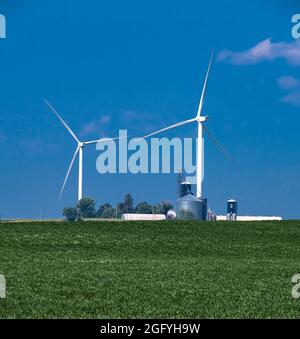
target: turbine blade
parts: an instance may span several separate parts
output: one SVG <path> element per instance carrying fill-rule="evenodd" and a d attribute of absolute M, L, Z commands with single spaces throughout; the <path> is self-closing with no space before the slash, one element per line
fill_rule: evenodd
<path fill-rule="evenodd" d="M 202 112 L 204 101 L 206 90 L 208 80 L 210 72 L 213 59 L 214 54 L 214 50 L 213 49 L 211 56 L 209 64 L 206 75 L 203 88 L 202 91 L 201 97 L 198 110 L 197 117 L 200 117 Z"/>
<path fill-rule="evenodd" d="M 229 153 L 224 147 L 216 138 L 204 124 L 202 124 L 203 128 L 207 134 L 208 136 L 212 141 L 232 164 L 240 171 L 241 171 L 241 169 L 240 167 L 232 157 Z"/>
<path fill-rule="evenodd" d="M 148 138 L 154 135 L 156 135 L 169 130 L 185 125 L 196 121 L 198 119 L 196 118 L 192 119 L 191 119 L 184 121 L 178 123 L 167 127 L 152 133 L 145 136 L 136 140 L 137 141 Z"/>
<path fill-rule="evenodd" d="M 60 199 L 63 192 L 68 179 L 70 173 L 74 164 L 75 160 L 79 150 L 79 148 L 78 146 L 74 154 L 68 169 L 64 182 L 62 188 L 60 192 L 59 199 Z"/>
<path fill-rule="evenodd" d="M 44 100 L 46 104 L 49 108 L 58 118 L 65 127 L 76 141 L 79 143 L 80 142 L 73 131 L 71 129 L 62 118 L 51 104 L 45 99 Z"/>
<path fill-rule="evenodd" d="M 107 138 L 103 138 L 96 140 L 84 142 L 82 143 L 86 145 L 95 144 L 99 142 L 102 142 L 112 140 L 116 140 L 127 139 L 129 136 L 124 137 L 126 136 L 122 137 L 118 137 L 112 138 L 105 137 Z"/>

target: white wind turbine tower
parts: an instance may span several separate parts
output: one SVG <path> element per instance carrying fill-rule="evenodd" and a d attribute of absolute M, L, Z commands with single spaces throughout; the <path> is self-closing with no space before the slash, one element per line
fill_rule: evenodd
<path fill-rule="evenodd" d="M 77 143 L 77 147 L 74 154 L 68 169 L 59 197 L 60 198 L 63 192 L 69 176 L 77 156 L 79 153 L 79 161 L 78 184 L 78 201 L 80 201 L 83 197 L 83 148 L 88 145 L 95 144 L 102 141 L 113 140 L 117 140 L 121 138 L 104 138 L 96 140 L 83 142 L 79 140 L 75 134 L 50 103 L 45 99 L 44 100 L 45 102 L 50 109 L 58 118 L 68 131 L 75 140 Z"/>
<path fill-rule="evenodd" d="M 196 167 L 197 183 L 197 191 L 196 195 L 200 200 L 202 197 L 202 181 L 204 164 L 203 143 L 203 129 L 212 140 L 220 149 L 229 160 L 238 168 L 239 168 L 232 158 L 222 145 L 218 141 L 208 129 L 204 124 L 208 120 L 208 116 L 203 116 L 202 113 L 205 96 L 207 85 L 213 59 L 214 52 L 212 52 L 204 82 L 198 110 L 197 114 L 194 118 L 180 122 L 176 124 L 167 127 L 152 133 L 145 136 L 141 139 L 147 138 L 166 131 L 185 125 L 192 123 L 197 122 L 198 128 L 197 151 L 197 163 Z"/>

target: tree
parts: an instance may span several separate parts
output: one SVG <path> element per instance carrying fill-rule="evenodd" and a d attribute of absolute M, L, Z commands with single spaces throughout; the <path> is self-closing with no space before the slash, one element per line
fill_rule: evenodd
<path fill-rule="evenodd" d="M 106 207 L 102 213 L 101 217 L 104 218 L 108 219 L 116 217 L 115 216 L 115 209 L 110 206 L 111 207 Z"/>
<path fill-rule="evenodd" d="M 162 202 L 157 205 L 156 205 L 154 209 L 156 214 L 163 214 L 167 215 L 168 211 L 169 211 L 173 209 L 173 206 L 169 203 L 164 201 Z"/>
<path fill-rule="evenodd" d="M 97 217 L 102 218 L 110 218 L 115 217 L 115 209 L 108 203 L 105 204 L 100 206 L 97 213 Z"/>
<path fill-rule="evenodd" d="M 93 199 L 89 198 L 83 198 L 78 202 L 77 207 L 79 210 L 79 216 L 83 218 L 94 218 L 96 214 L 95 209 L 95 203 Z"/>
<path fill-rule="evenodd" d="M 98 210 L 96 214 L 97 216 L 97 217 L 101 218 L 104 211 L 109 208 L 113 208 L 112 207 L 109 203 L 104 203 L 106 204 L 101 205 Z"/>
<path fill-rule="evenodd" d="M 126 211 L 125 212 L 125 207 L 124 203 L 119 203 L 116 208 L 116 212 L 117 218 L 121 218 L 122 216 Z"/>
<path fill-rule="evenodd" d="M 193 213 L 189 210 L 187 210 L 181 209 L 178 213 L 178 218 L 182 220 L 196 220 L 196 219 Z"/>
<path fill-rule="evenodd" d="M 78 216 L 78 210 L 76 208 L 70 207 L 65 207 L 63 210 L 63 215 L 68 221 L 72 222 L 76 220 Z"/>
<path fill-rule="evenodd" d="M 142 202 L 138 204 L 137 205 L 135 209 L 135 213 L 142 214 L 152 214 L 152 206 L 150 205 L 146 202 Z"/>
<path fill-rule="evenodd" d="M 125 213 L 133 213 L 134 211 L 133 200 L 132 196 L 128 193 L 125 195 L 124 202 L 124 207 Z"/>

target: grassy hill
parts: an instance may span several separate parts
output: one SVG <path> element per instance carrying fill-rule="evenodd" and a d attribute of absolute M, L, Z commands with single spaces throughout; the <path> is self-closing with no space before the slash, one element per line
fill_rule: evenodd
<path fill-rule="evenodd" d="M 0 272 L 7 278 L 7 299 L 0 299 L 0 318 L 6 318 L 211 318 L 300 318 L 300 300 L 291 298 L 292 276 L 300 271 L 300 222 L 226 223 L 177 222 L 123 222 L 41 223 L 0 223 Z"/>

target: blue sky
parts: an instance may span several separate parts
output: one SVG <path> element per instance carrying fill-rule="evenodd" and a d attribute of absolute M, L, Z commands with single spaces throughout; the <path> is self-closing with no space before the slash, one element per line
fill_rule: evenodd
<path fill-rule="evenodd" d="M 239 200 L 241 214 L 280 215 L 286 218 L 299 218 L 300 182 L 299 133 L 300 113 L 300 64 L 298 60 L 300 45 L 291 35 L 291 16 L 300 11 L 297 1 L 254 0 L 184 1 L 171 0 L 159 1 L 116 0 L 106 1 L 91 0 L 85 1 L 29 0 L 25 2 L 0 0 L 0 12 L 7 18 L 7 39 L 0 39 L 1 82 L 0 103 L 0 171 L 0 214 L 4 217 L 39 217 L 41 210 L 43 217 L 60 217 L 63 206 L 76 204 L 77 188 L 77 167 L 73 171 L 63 197 L 58 202 L 58 193 L 76 145 L 71 137 L 43 103 L 44 96 L 50 100 L 77 134 L 84 139 L 118 135 L 118 129 L 127 129 L 132 136 L 139 136 L 173 123 L 192 117 L 196 111 L 211 49 L 215 49 L 217 56 L 209 83 L 204 112 L 210 116 L 209 128 L 230 152 L 242 169 L 239 174 L 210 141 L 206 140 L 204 192 L 212 209 L 219 213 L 224 213 L 226 200 L 232 196 Z M 163 200 L 174 202 L 176 197 L 176 175 L 99 175 L 95 166 L 98 153 L 93 145 L 85 152 L 84 167 L 84 194 L 94 198 L 98 205 L 107 201 L 113 204 L 120 201 L 127 192 L 131 192 L 136 202 L 145 200 L 153 203 Z M 167 133 L 169 137 L 196 137 L 196 126 L 189 126 Z"/>

